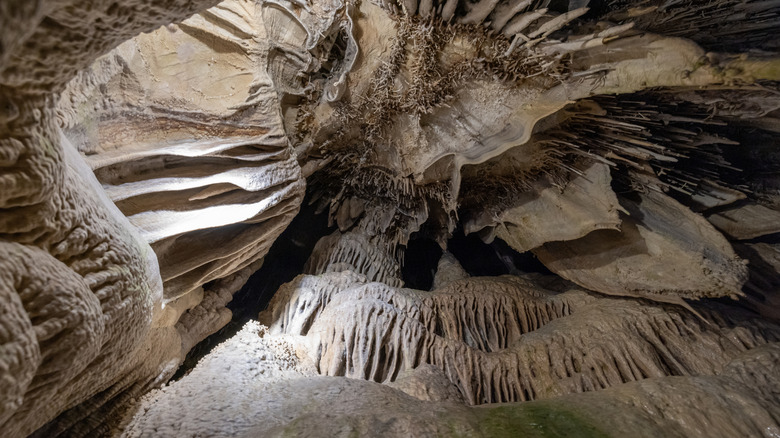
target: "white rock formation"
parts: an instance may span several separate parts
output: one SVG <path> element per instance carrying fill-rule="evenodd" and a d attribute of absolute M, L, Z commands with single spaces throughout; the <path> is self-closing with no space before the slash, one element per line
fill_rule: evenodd
<path fill-rule="evenodd" d="M 780 117 L 777 1 L 739 0 L 684 2 L 478 0 L 349 2 L 341 0 L 128 0 L 6 0 L 0 3 L 0 426 L 3 436 L 210 435 L 500 435 L 515 431 L 570 435 L 572 431 L 621 436 L 754 436 L 780 433 L 777 311 L 780 282 L 777 243 L 780 184 L 776 137 Z M 230 297 L 261 266 L 272 245 L 298 212 L 305 192 L 338 229 L 319 241 L 302 275 L 281 288 L 260 318 L 267 330 L 253 321 L 181 380 L 137 403 L 138 397 L 167 382 L 193 346 L 230 321 Z M 556 277 L 535 274 L 472 278 L 446 250 L 455 229 L 504 240 L 519 253 L 531 251 Z M 430 292 L 402 288 L 410 239 L 434 239 L 445 253 Z"/>
<path fill-rule="evenodd" d="M 136 34 L 187 16 L 210 4 L 206 1 L 186 2 L 132 2 L 124 6 L 108 2 L 11 2 L 3 2 L 0 25 L 3 41 L 0 69 L 0 148 L 2 172 L 0 176 L 0 236 L 3 298 L 0 304 L 4 329 L 0 346 L 3 372 L 0 411 L 0 428 L 7 437 L 26 436 L 68 408 L 74 408 L 102 391 L 101 398 L 90 400 L 82 411 L 62 420 L 62 429 L 104 404 L 108 412 L 113 398 L 121 398 L 122 390 L 137 395 L 166 372 L 166 362 L 182 353 L 174 327 L 157 327 L 152 323 L 161 309 L 162 289 L 156 259 L 150 249 L 106 196 L 92 174 L 58 128 L 55 109 L 56 95 L 77 72 L 87 67 L 99 55 Z"/>
<path fill-rule="evenodd" d="M 68 131 L 108 194 L 159 256 L 166 304 L 216 279 L 228 277 L 262 258 L 298 210 L 305 185 L 283 128 L 278 94 L 266 68 L 272 49 L 260 9 L 252 1 L 226 1 L 177 25 L 169 25 L 130 40 L 96 62 L 69 84 L 58 108 Z"/>
<path fill-rule="evenodd" d="M 510 276 L 461 280 L 430 292 L 394 288 L 380 283 L 366 283 L 359 277 L 347 272 L 300 278 L 280 289 L 259 320 L 270 327 L 270 334 L 305 335 L 320 343 L 314 350 L 320 374 L 392 383 L 400 373 L 428 363 L 439 368 L 459 389 L 469 404 L 498 403 L 544 399 L 571 393 L 597 390 L 650 377 L 712 374 L 741 352 L 780 339 L 780 330 L 775 324 L 752 321 L 747 314 L 739 315 L 722 307 L 696 306 L 704 320 L 687 311 L 624 299 L 603 298 L 561 284 L 558 292 L 538 286 L 535 279 Z"/>
<path fill-rule="evenodd" d="M 456 346 L 469 340 L 444 321 L 438 340 L 406 343 L 398 328 L 410 319 L 446 317 L 473 293 L 484 296 L 486 286 L 507 305 L 517 285 L 542 295 L 531 299 L 550 301 L 550 292 L 530 286 L 529 282 L 513 278 L 461 282 L 444 294 L 395 289 L 363 281 L 352 273 L 333 273 L 315 277 L 300 277 L 280 291 L 285 298 L 277 300 L 277 306 L 297 302 L 287 310 L 325 308 L 308 330 L 299 323 L 312 320 L 312 313 L 293 315 L 282 312 L 273 329 L 249 322 L 238 335 L 218 347 L 186 377 L 146 396 L 122 436 L 194 436 L 200 434 L 242 436 L 440 436 L 515 436 L 519 433 L 558 436 L 668 436 L 705 437 L 756 436 L 778 430 L 777 380 L 780 352 L 778 327 L 733 320 L 713 312 L 708 326 L 681 312 L 666 313 L 656 305 L 590 296 L 582 292 L 567 291 L 557 294 L 565 314 L 547 323 L 544 308 L 529 303 L 537 312 L 505 314 L 507 318 L 462 320 L 474 337 L 502 337 L 485 325 L 478 334 L 479 323 L 522 321 L 548 324 L 519 336 L 508 348 L 537 343 L 537 347 L 507 363 L 534 362 L 519 374 L 530 380 L 543 381 L 548 367 L 562 367 L 552 375 L 564 383 L 556 390 L 525 393 L 546 400 L 468 407 L 445 378 L 467 363 L 474 367 L 496 361 L 502 353 L 476 355 Z M 413 353 L 401 346 L 443 347 L 445 360 L 404 370 L 387 386 L 362 379 L 316 376 L 312 359 L 326 344 L 316 345 L 324 327 L 339 325 L 327 308 L 349 295 L 356 314 L 372 315 L 345 338 L 362 356 L 345 356 L 356 367 L 343 370 L 373 370 L 378 357 L 390 358 Z M 605 382 L 615 378 L 617 384 L 607 389 L 578 394 L 577 381 L 592 372 Z M 511 394 L 511 386 L 500 378 L 512 373 L 495 370 L 483 375 L 498 397 Z M 382 322 L 381 302 L 369 295 L 392 297 L 397 313 L 395 325 Z M 499 302 L 489 299 L 484 307 L 500 315 Z M 756 342 L 758 333 L 770 334 L 775 343 Z M 312 289 L 318 282 L 327 292 L 316 297 Z M 619 383 L 629 375 L 641 376 L 641 381 Z M 569 352 L 582 348 L 583 356 L 568 357 Z M 464 316 L 474 306 L 464 305 L 459 315 Z M 426 336 L 426 327 L 410 333 Z M 431 304 L 448 302 L 434 311 Z M 303 327 L 306 336 L 292 335 Z M 376 329 L 384 334 L 370 339 Z M 690 348 L 713 352 L 700 354 Z"/>

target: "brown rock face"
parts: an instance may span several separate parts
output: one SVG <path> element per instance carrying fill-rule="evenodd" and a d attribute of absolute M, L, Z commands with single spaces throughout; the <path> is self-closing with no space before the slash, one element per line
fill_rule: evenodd
<path fill-rule="evenodd" d="M 295 0 L 155 1 L 4 0 L 0 6 L 0 430 L 3 436 L 114 436 L 278 435 L 495 436 L 508 430 L 564 436 L 577 432 L 597 436 L 756 436 L 780 433 L 779 329 L 780 117 L 780 7 L 773 1 L 727 0 L 682 2 L 501 0 L 299 1 Z M 180 380 L 158 392 L 197 344 L 231 322 L 230 299 L 272 255 L 286 261 L 283 247 L 303 252 L 309 239 L 314 247 L 300 275 L 257 280 L 280 287 L 266 309 Z M 282 235 L 301 209 L 305 198 L 330 224 L 322 235 L 301 226 L 303 236 Z M 419 264 L 414 242 L 429 242 L 440 255 Z M 431 291 L 403 287 L 416 272 L 432 277 Z M 507 275 L 475 276 L 486 265 Z"/>
<path fill-rule="evenodd" d="M 211 298 L 239 289 L 240 283 L 227 292 L 216 285 L 204 296 L 201 286 L 255 265 L 297 211 L 304 184 L 283 132 L 272 83 L 262 70 L 233 84 L 219 83 L 219 75 L 182 81 L 170 69 L 201 61 L 213 48 L 172 35 L 166 42 L 186 58 L 173 61 L 144 51 L 153 35 L 171 31 L 165 28 L 127 43 L 89 67 L 93 59 L 138 33 L 178 20 L 211 5 L 207 2 L 116 4 L 112 3 L 9 2 L 3 4 L 0 85 L 2 116 L 0 128 L 0 187 L 3 311 L 3 398 L 0 407 L 0 427 L 7 436 L 26 436 L 66 409 L 73 408 L 42 434 L 57 434 L 98 409 L 105 416 L 139 393 L 168 379 L 191 346 L 226 323 L 226 300 Z M 216 98 L 217 85 L 240 90 L 234 103 L 224 100 L 211 107 L 209 102 L 185 103 L 181 96 L 200 88 L 207 100 Z M 239 47 L 225 57 L 246 60 L 234 67 L 238 76 L 256 70 L 260 50 L 249 53 Z M 253 110 L 237 114 L 226 106 L 251 101 Z M 148 83 L 167 79 L 179 89 L 152 89 Z M 74 428 L 77 434 L 91 434 L 91 425 Z M 238 32 L 234 44 L 251 37 Z M 180 314 L 194 307 L 178 326 Z M 18 23 L 28 23 L 11 38 Z M 88 167 L 77 151 L 88 154 Z"/>

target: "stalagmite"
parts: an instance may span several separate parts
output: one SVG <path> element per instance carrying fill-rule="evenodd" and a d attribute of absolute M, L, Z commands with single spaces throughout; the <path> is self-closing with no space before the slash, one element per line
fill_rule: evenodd
<path fill-rule="evenodd" d="M 650 1 L 412 0 L 159 0 L 6 0 L 0 3 L 0 431 L 2 436 L 503 436 L 765 436 L 780 432 L 780 298 L 780 155 L 777 150 L 780 115 L 780 4 L 775 0 Z"/>

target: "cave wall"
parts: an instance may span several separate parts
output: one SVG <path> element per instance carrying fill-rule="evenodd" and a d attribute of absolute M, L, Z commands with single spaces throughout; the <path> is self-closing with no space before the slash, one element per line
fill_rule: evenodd
<path fill-rule="evenodd" d="M 188 20 L 193 38 L 177 27 L 159 28 L 215 5 L 215 1 L 175 2 L 117 2 L 13 1 L 1 5 L 0 84 L 2 174 L 0 191 L 2 263 L 2 394 L 0 426 L 6 436 L 26 436 L 63 412 L 59 419 L 37 433 L 50 437 L 67 430 L 76 435 L 104 434 L 108 425 L 92 422 L 74 424 L 92 414 L 107 416 L 136 396 L 170 378 L 189 347 L 230 320 L 225 305 L 296 212 L 304 187 L 280 125 L 276 94 L 258 62 L 263 53 L 248 53 L 242 39 L 257 37 L 255 28 L 249 36 L 239 29 L 222 44 L 234 44 L 221 61 L 233 60 L 237 82 L 218 84 L 225 70 L 202 76 L 190 69 L 211 52 L 197 26 L 206 20 L 201 16 Z M 163 32 L 173 33 L 167 43 L 186 58 L 174 60 L 149 53 L 150 44 Z M 234 102 L 214 94 L 219 86 L 238 89 Z M 184 95 L 203 87 L 206 102 L 189 103 Z M 248 178 L 249 170 L 260 168 L 268 176 Z M 163 80 L 173 86 L 166 92 L 151 85 Z M 228 107 L 251 102 L 249 113 Z M 205 296 L 201 286 L 212 281 Z M 181 73 L 196 73 L 182 81 Z M 206 42 L 220 43 L 206 34 Z"/>
<path fill-rule="evenodd" d="M 776 48 L 767 37 L 779 12 L 772 2 L 726 1 L 637 9 L 622 2 L 554 9 L 544 2 L 291 2 L 285 1 L 99 2 L 11 0 L 0 5 L 0 377 L 0 428 L 10 436 L 107 435 L 129 420 L 128 435 L 233 426 L 210 417 L 169 425 L 167 404 L 187 403 L 177 391 L 198 391 L 206 412 L 213 381 L 197 382 L 198 373 L 221 375 L 232 360 L 248 366 L 234 371 L 243 385 L 269 370 L 259 393 L 362 390 L 371 401 L 394 400 L 394 408 L 375 418 L 365 405 L 367 419 L 404 418 L 395 434 L 442 432 L 441 422 L 475 433 L 485 432 L 493 420 L 508 424 L 542 406 L 580 410 L 611 409 L 650 430 L 685 435 L 701 433 L 704 419 L 685 407 L 708 398 L 713 411 L 729 413 L 714 430 L 727 436 L 777 429 L 776 326 L 743 307 L 777 319 L 777 188 L 773 179 L 778 113 Z M 313 199 L 339 229 L 319 242 L 303 276 L 280 290 L 263 320 L 271 329 L 250 328 L 232 343 L 254 344 L 257 332 L 267 333 L 281 364 L 254 366 L 239 346 L 227 346 L 179 385 L 145 399 L 147 418 L 133 417 L 136 398 L 167 381 L 190 348 L 231 319 L 225 304 L 262 262 L 271 245 L 297 213 L 307 184 Z M 531 251 L 549 270 L 578 285 L 549 291 L 546 278 L 467 279 L 455 260 L 443 259 L 434 292 L 402 289 L 403 252 L 412 236 L 425 236 L 445 247 L 456 227 L 490 241 L 498 236 L 519 252 Z M 245 423 L 245 433 L 305 433 L 318 416 L 315 405 L 302 422 Z M 439 403 L 428 426 L 411 420 L 401 391 Z M 490 410 L 462 405 L 540 400 L 553 404 Z M 314 374 L 385 382 L 384 386 L 325 379 Z M 734 177 L 736 167 L 760 169 L 759 176 Z M 706 299 L 740 298 L 734 310 Z M 749 16 L 724 27 L 730 9 Z M 377 424 L 360 423 L 349 430 L 372 434 Z M 614 427 L 602 417 L 587 426 Z M 347 398 L 339 409 L 353 409 L 357 401 Z M 249 393 L 237 389 L 228 406 Z"/>
<path fill-rule="evenodd" d="M 183 336 L 193 339 L 184 344 L 184 353 L 196 342 L 225 325 L 231 317 L 225 306 L 225 297 L 217 298 L 223 287 L 209 284 L 219 279 L 238 284 L 230 277 L 245 278 L 257 269 L 270 246 L 298 212 L 306 186 L 283 128 L 278 94 L 266 68 L 271 49 L 259 4 L 246 1 L 232 1 L 219 4 L 178 24 L 170 24 L 127 41 L 98 60 L 69 83 L 57 107 L 67 135 L 73 140 L 111 199 L 150 245 L 159 259 L 167 313 L 165 317 L 175 323 L 182 313 L 201 306 L 184 317 L 189 322 L 178 327 Z M 202 320 L 200 329 L 191 326 L 198 318 Z"/>
<path fill-rule="evenodd" d="M 275 18 L 297 32 L 286 40 L 296 55 L 277 59 L 272 72 L 298 71 L 310 80 L 282 82 L 284 121 L 304 170 L 313 199 L 339 229 L 318 242 L 302 276 L 281 287 L 267 308 L 236 337 L 219 346 L 185 378 L 147 396 L 124 432 L 133 437 L 155 429 L 171 435 L 230 429 L 241 435 L 303 435 L 317 433 L 400 436 L 509 434 L 533 425 L 541 435 L 630 436 L 756 436 L 779 427 L 774 372 L 779 327 L 773 320 L 772 245 L 738 244 L 735 240 L 771 236 L 775 189 L 746 190 L 745 179 L 734 179 L 736 146 L 748 147 L 776 118 L 776 53 L 732 55 L 709 50 L 745 50 L 765 43 L 777 8 L 755 4 L 755 26 L 734 25 L 731 42 L 704 38 L 701 29 L 726 33 L 718 19 L 733 3 L 637 7 L 617 2 L 589 17 L 579 3 L 562 12 L 534 2 L 418 2 L 340 4 L 340 30 L 328 33 L 335 15 L 280 0 Z M 445 247 L 456 228 L 490 242 L 497 237 L 519 252 L 529 252 L 557 276 L 521 274 L 471 279 L 446 252 L 431 292 L 403 288 L 400 274 L 409 240 L 423 236 Z M 230 395 L 213 401 L 223 409 L 220 418 L 188 416 L 183 422 L 166 419 L 194 393 L 216 393 L 226 387 Z M 735 209 L 746 215 L 760 209 L 754 220 L 729 222 L 736 228 L 751 228 L 740 237 L 723 220 Z M 317 57 L 322 68 L 310 68 L 309 55 Z M 755 270 L 757 251 L 764 276 Z M 229 363 L 236 371 L 222 380 Z M 314 46 L 309 35 L 325 36 Z"/>
<path fill-rule="evenodd" d="M 695 3 L 665 13 L 660 5 L 637 10 L 615 2 L 610 12 L 596 12 L 577 4 L 564 11 L 531 2 L 450 2 L 439 7 L 412 2 L 393 4 L 360 3 L 356 12 L 347 7 L 342 18 L 359 48 L 354 64 L 348 56 L 351 39 L 343 43 L 352 69 L 346 79 L 349 92 L 335 101 L 325 97 L 321 76 L 311 75 L 309 92 L 285 109 L 288 131 L 299 147 L 303 169 L 314 168 L 308 184 L 330 213 L 342 237 L 322 239 L 309 273 L 323 273 L 349 265 L 367 277 L 384 281 L 382 257 L 403 261 L 403 251 L 414 233 L 438 241 L 443 249 L 456 226 L 489 242 L 498 236 L 519 252 L 532 251 L 549 270 L 584 287 L 607 294 L 637 296 L 685 305 L 681 298 L 738 297 L 748 278 L 746 262 L 738 257 L 722 230 L 731 227 L 749 226 L 741 240 L 770 235 L 774 216 L 775 188 L 752 191 L 728 173 L 737 168 L 724 157 L 737 155 L 737 131 L 776 120 L 776 54 L 769 52 L 757 57 L 711 52 L 697 31 L 704 26 L 721 29 L 707 7 Z M 752 30 L 735 26 L 732 46 L 759 44 L 751 35 L 764 35 L 777 11 L 769 5 L 754 5 L 757 24 Z M 651 19 L 690 24 L 689 32 L 649 32 Z M 351 248 L 359 238 L 371 243 L 364 260 Z M 702 13 L 700 21 L 689 18 L 693 10 Z M 728 220 L 725 216 L 738 214 L 744 219 Z"/>

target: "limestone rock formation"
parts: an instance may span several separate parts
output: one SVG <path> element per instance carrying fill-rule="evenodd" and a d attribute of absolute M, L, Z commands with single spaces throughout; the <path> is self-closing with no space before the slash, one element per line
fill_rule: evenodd
<path fill-rule="evenodd" d="M 771 224 L 775 206 L 769 205 L 775 191 L 764 188 L 752 192 L 735 173 L 722 148 L 740 144 L 730 136 L 744 124 L 768 126 L 779 103 L 771 88 L 744 86 L 748 83 L 774 84 L 776 56 L 767 54 L 754 58 L 707 52 L 695 42 L 731 49 L 766 45 L 767 23 L 735 31 L 733 44 L 713 43 L 692 26 L 688 35 L 682 29 L 694 9 L 704 15 L 725 13 L 693 5 L 667 11 L 658 5 L 639 11 L 614 3 L 592 12 L 578 4 L 564 11 L 550 10 L 544 2 L 482 2 L 478 4 L 451 2 L 437 6 L 425 3 L 362 3 L 344 8 L 342 27 L 322 34 L 330 51 L 320 58 L 324 70 L 310 76 L 298 99 L 283 103 L 287 130 L 295 141 L 314 196 L 329 207 L 331 218 L 351 240 L 363 240 L 402 261 L 403 249 L 415 233 L 437 240 L 443 247 L 456 226 L 468 233 L 478 232 L 487 242 L 499 236 L 520 253 L 533 249 L 547 268 L 590 289 L 609 294 L 649 297 L 682 304 L 679 298 L 738 296 L 748 274 L 724 237 L 691 209 L 701 212 L 723 230 L 726 212 L 711 211 L 750 197 L 762 204 L 742 238 L 772 233 Z M 377 263 L 354 264 L 372 257 L 351 252 L 345 259 L 357 271 L 376 279 Z M 352 68 L 346 79 L 348 92 L 331 96 L 326 89 L 346 67 Z M 335 18 L 327 13 L 315 23 L 299 22 L 316 30 L 330 25 Z M 755 16 L 776 17 L 773 6 L 754 4 Z M 311 51 L 311 39 L 300 42 L 295 59 Z M 594 260 L 570 255 L 596 248 Z M 720 29 L 717 21 L 702 17 L 701 25 Z M 668 27 L 651 25 L 653 18 L 663 15 Z M 636 29 L 677 29 L 668 35 Z M 588 22 L 588 17 L 609 17 L 610 21 Z M 322 261 L 311 273 L 327 272 Z M 733 151 L 728 157 L 753 160 Z M 714 96 L 713 87 L 729 90 Z"/>
<path fill-rule="evenodd" d="M 780 130 L 780 7 L 777 1 L 727 0 L 677 2 L 618 0 L 378 0 L 160 0 L 4 0 L 0 5 L 0 430 L 4 436 L 370 435 L 400 436 L 533 434 L 643 436 L 758 436 L 780 434 L 780 311 L 780 177 L 777 135 Z M 256 284 L 277 290 L 258 322 L 235 319 L 228 305 L 239 288 L 258 306 L 240 313 L 256 315 L 266 303 Z M 220 345 L 187 374 L 179 365 L 204 353 L 203 340 L 224 326 Z M 306 224 L 282 234 L 303 207 L 325 214 L 322 227 Z M 285 251 L 297 251 L 302 266 L 260 272 L 272 253 L 285 266 Z M 428 285 L 408 286 L 420 271 L 432 279 Z M 181 379 L 150 394 L 177 374 Z"/>
<path fill-rule="evenodd" d="M 469 275 L 452 254 L 447 252 L 442 255 L 437 265 L 436 274 L 433 282 L 432 289 L 437 289 L 455 281 L 470 277 Z"/>
<path fill-rule="evenodd" d="M 2 340 L 3 383 L 0 424 L 5 436 L 26 436 L 67 408 L 73 408 L 39 434 L 58 434 L 99 409 L 104 416 L 145 390 L 168 380 L 190 347 L 229 321 L 230 315 L 224 306 L 240 283 L 227 290 L 211 287 L 204 298 L 202 286 L 213 279 L 248 278 L 242 269 L 254 267 L 297 211 L 304 191 L 299 169 L 283 131 L 274 87 L 258 60 L 263 52 L 241 41 L 260 37 L 235 30 L 232 43 L 239 46 L 221 60 L 244 58 L 244 64 L 233 64 L 239 80 L 232 84 L 222 81 L 225 70 L 184 80 L 180 77 L 192 64 L 206 70 L 205 57 L 214 57 L 213 47 L 170 26 L 132 39 L 90 66 L 96 57 L 138 33 L 181 19 L 216 2 L 137 2 L 123 6 L 105 1 L 98 4 L 38 2 L 32 9 L 24 2 L 3 3 L 3 40 L 0 70 L 2 178 L 2 219 L 3 325 L 9 324 Z M 213 9 L 214 15 L 235 13 L 225 25 L 253 18 L 234 10 L 248 2 Z M 177 60 L 157 51 L 157 39 L 168 33 L 167 45 L 183 55 Z M 7 31 L 26 20 L 25 33 L 7 41 Z M 200 87 L 203 100 L 189 104 L 181 97 Z M 205 22 L 201 15 L 182 25 L 190 31 Z M 250 112 L 228 108 L 251 101 Z M 234 102 L 221 98 L 217 92 L 236 94 Z M 76 425 L 74 430 L 87 435 L 95 430 Z M 88 167 L 77 151 L 87 154 Z M 190 309 L 179 326 L 179 315 Z M 165 80 L 171 88 L 157 86 Z"/>
<path fill-rule="evenodd" d="M 702 217 L 693 213 L 678 202 L 664 195 L 652 193 L 640 196 L 639 202 L 624 200 L 629 216 L 623 219 L 620 233 L 605 231 L 593 232 L 580 239 L 567 242 L 549 242 L 534 251 L 546 266 L 563 277 L 593 290 L 612 295 L 643 294 L 649 297 L 671 293 L 692 298 L 738 294 L 747 277 L 747 268 L 737 257 L 728 241 Z"/>
<path fill-rule="evenodd" d="M 441 378 L 440 367 L 452 372 L 459 367 L 448 361 L 419 366 L 399 374 L 395 382 L 383 385 L 362 379 L 314 376 L 312 359 L 321 347 L 311 344 L 322 325 L 339 325 L 325 309 L 304 337 L 290 334 L 303 328 L 300 323 L 311 320 L 311 312 L 297 317 L 283 312 L 274 330 L 250 322 L 238 335 L 217 348 L 185 378 L 147 396 L 122 435 L 130 437 L 154 433 L 164 436 L 219 435 L 229 429 L 234 436 L 307 436 L 312 434 L 374 436 L 515 436 L 519 433 L 553 436 L 757 436 L 777 429 L 777 401 L 780 327 L 727 318 L 715 311 L 709 314 L 709 326 L 684 313 L 666 313 L 657 305 L 644 305 L 628 299 L 601 298 L 571 291 L 557 293 L 559 303 L 580 301 L 581 308 L 569 307 L 570 314 L 545 322 L 546 309 L 530 302 L 525 313 L 514 313 L 515 321 L 546 323 L 542 328 L 522 335 L 510 348 L 529 343 L 539 344 L 525 356 L 535 361 L 533 372 L 544 374 L 546 367 L 558 364 L 567 372 L 554 374 L 569 390 L 533 394 L 546 400 L 469 407 L 447 392 L 445 383 L 412 398 L 402 392 L 419 391 Z M 403 336 L 397 337 L 400 324 L 383 325 L 380 301 L 369 297 L 387 294 L 388 288 L 377 283 L 367 283 L 351 273 L 335 273 L 314 277 L 302 277 L 282 291 L 298 302 L 297 308 L 313 309 L 313 301 L 289 293 L 294 290 L 305 293 L 318 281 L 329 291 L 332 307 L 342 294 L 366 303 L 352 303 L 363 309 L 374 308 L 373 318 L 360 321 L 372 336 L 374 328 L 386 333 L 372 339 L 360 338 L 361 328 L 355 331 L 354 345 L 366 354 L 360 358 L 353 356 L 355 368 L 367 370 L 402 352 L 385 349 L 391 344 L 402 349 Z M 397 307 L 406 307 L 404 320 L 454 316 L 441 305 L 437 316 L 429 313 L 432 304 L 445 301 L 457 307 L 458 294 L 434 295 L 426 302 L 411 297 L 427 295 L 421 291 L 402 290 L 392 296 Z M 604 382 L 637 373 L 641 380 L 583 394 L 576 390 L 578 378 L 591 372 L 602 376 Z M 530 287 L 528 281 L 504 278 L 459 284 L 461 290 L 471 287 L 505 287 L 518 286 L 543 295 L 557 294 Z M 475 315 L 473 321 L 462 320 L 474 337 L 494 334 L 487 325 L 495 322 Z M 453 350 L 451 360 L 461 360 L 462 365 L 494 362 L 490 355 L 459 355 Z M 455 344 L 469 342 L 469 335 L 452 331 L 445 320 L 440 335 Z M 552 348 L 554 344 L 581 333 L 604 338 Z M 496 381 L 508 373 L 494 372 L 483 376 L 497 386 L 495 395 L 508 394 L 506 382 Z M 585 360 L 566 360 L 566 354 L 584 346 Z M 693 353 L 690 348 L 712 349 L 713 355 Z M 590 356 L 603 361 L 599 366 L 587 368 Z M 598 328 L 620 320 L 625 321 L 601 332 Z M 645 345 L 623 342 L 630 338 L 650 343 Z M 632 325 L 638 313 L 643 315 L 639 326 Z M 758 341 L 756 336 L 769 336 L 773 342 Z M 414 375 L 423 382 L 408 385 Z M 202 403 L 212 409 L 190 409 Z M 422 344 L 436 349 L 437 340 Z M 289 330 L 285 335 L 277 328 L 283 325 Z M 278 299 L 279 305 L 293 302 L 287 299 Z M 346 285 L 357 280 L 358 289 Z M 333 286 L 344 291 L 334 295 Z M 609 300 L 613 306 L 597 305 Z M 478 334 L 480 321 L 486 324 Z M 596 318 L 610 315 L 606 321 Z M 609 358 L 611 348 L 616 356 Z"/>
<path fill-rule="evenodd" d="M 283 129 L 277 91 L 266 69 L 270 48 L 262 19 L 253 2 L 237 1 L 220 4 L 177 25 L 167 26 L 130 40 L 96 62 L 69 84 L 58 106 L 66 128 L 107 193 L 157 253 L 167 301 L 172 301 L 213 280 L 227 277 L 263 257 L 275 239 L 298 211 L 304 187 L 300 171 Z"/>
<path fill-rule="evenodd" d="M 615 194 L 611 189 L 611 178 L 608 165 L 601 163 L 594 163 L 582 175 L 576 177 L 561 189 L 554 186 L 552 182 L 543 179 L 534 184 L 539 185 L 516 199 L 517 206 L 504 210 L 497 219 L 491 218 L 489 212 L 485 212 L 464 226 L 464 231 L 469 233 L 483 230 L 487 227 L 496 227 L 492 234 L 505 241 L 518 252 L 525 252 L 539 247 L 548 242 L 554 242 L 575 240 L 597 230 L 612 229 L 619 229 L 621 224 L 618 213 L 622 209 Z"/>
<path fill-rule="evenodd" d="M 3 155 L 0 194 L 3 278 L 3 323 L 12 326 L 3 337 L 3 398 L 0 426 L 6 436 L 26 436 L 66 409 L 75 407 L 102 391 L 102 402 L 90 401 L 93 410 L 125 391 L 139 393 L 159 378 L 161 365 L 172 355 L 179 356 L 178 337 L 173 327 L 155 327 L 154 320 L 161 307 L 162 289 L 155 256 L 105 194 L 96 179 L 58 128 L 55 109 L 56 97 L 68 81 L 101 54 L 134 35 L 191 14 L 215 2 L 137 1 L 123 6 L 110 2 L 10 2 L 3 2 L 1 24 L 3 40 L 0 70 L 0 149 Z M 61 423 L 63 427 L 81 418 L 77 416 Z"/>
<path fill-rule="evenodd" d="M 380 238 L 370 239 L 359 233 L 353 232 L 342 233 L 336 230 L 334 233 L 319 240 L 304 270 L 308 273 L 315 274 L 348 270 L 366 275 L 369 280 L 381 282 L 393 286 L 402 286 L 400 267 L 394 258 L 391 248 Z"/>

